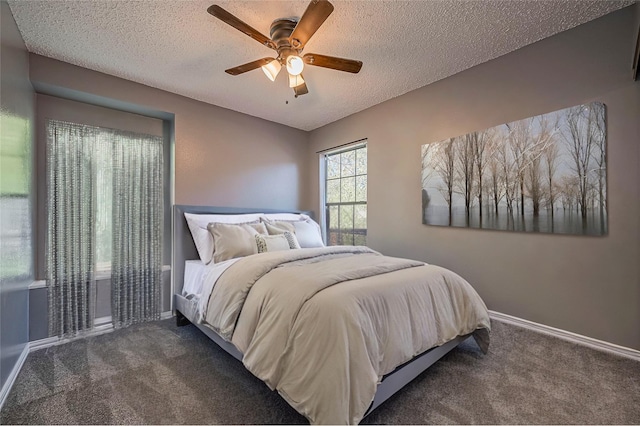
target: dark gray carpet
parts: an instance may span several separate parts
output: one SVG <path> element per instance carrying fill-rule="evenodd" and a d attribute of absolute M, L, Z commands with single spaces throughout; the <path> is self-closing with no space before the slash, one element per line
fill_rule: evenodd
<path fill-rule="evenodd" d="M 111 333 L 41 350 L 30 354 L 0 414 L 0 423 L 7 424 L 245 424 L 306 423 L 305 419 L 231 357 L 192 326 L 177 328 L 173 319 L 139 325 Z M 640 363 L 583 347 L 523 329 L 494 321 L 490 352 L 483 356 L 472 341 L 468 341 L 453 351 L 367 417 L 362 423 L 416 424 L 627 424 L 640 422 Z"/>

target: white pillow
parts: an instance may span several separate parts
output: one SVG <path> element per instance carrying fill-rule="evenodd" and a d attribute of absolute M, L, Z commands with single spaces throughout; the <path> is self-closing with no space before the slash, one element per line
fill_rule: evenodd
<path fill-rule="evenodd" d="M 213 251 L 214 247 L 213 238 L 207 228 L 209 223 L 219 223 L 236 224 L 250 222 L 258 220 L 264 215 L 261 213 L 231 215 L 217 214 L 200 214 L 184 213 L 188 226 L 190 230 L 200 258 L 206 264 L 210 263 L 213 257 Z"/>
<path fill-rule="evenodd" d="M 324 243 L 320 231 L 320 227 L 316 222 L 309 218 L 307 220 L 294 222 L 295 232 L 296 237 L 300 245 L 300 247 L 305 248 L 324 247 Z"/>
<path fill-rule="evenodd" d="M 304 220 L 309 217 L 303 214 L 289 213 L 271 213 L 269 214 L 264 214 L 263 217 L 271 221 L 295 221 Z"/>
<path fill-rule="evenodd" d="M 283 233 L 285 231 L 293 231 L 299 243 L 301 248 L 307 248 L 324 247 L 320 226 L 307 215 L 301 214 L 299 220 L 288 220 L 284 219 L 278 220 L 269 219 L 266 215 L 261 219 L 266 225 L 270 235 L 279 234 Z"/>

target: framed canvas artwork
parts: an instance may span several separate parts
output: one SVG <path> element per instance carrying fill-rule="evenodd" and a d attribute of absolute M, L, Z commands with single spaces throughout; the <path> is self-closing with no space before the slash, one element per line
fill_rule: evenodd
<path fill-rule="evenodd" d="M 604 103 L 593 102 L 517 121 L 437 142 L 422 145 L 422 222 L 427 225 L 462 227 L 513 231 L 589 235 L 607 235 L 607 223 L 606 116 Z"/>

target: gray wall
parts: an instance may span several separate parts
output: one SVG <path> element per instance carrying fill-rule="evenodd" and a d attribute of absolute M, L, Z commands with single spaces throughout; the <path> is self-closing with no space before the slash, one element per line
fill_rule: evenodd
<path fill-rule="evenodd" d="M 390 255 L 413 258 L 448 267 L 469 280 L 484 299 L 490 309 L 632 348 L 640 349 L 640 143 L 640 83 L 631 81 L 631 61 L 638 30 L 638 5 L 632 6 L 381 104 L 311 132 L 307 163 L 309 174 L 307 208 L 318 211 L 318 151 L 368 137 L 368 242 L 371 247 Z M 609 236 L 603 237 L 545 235 L 427 226 L 421 224 L 420 145 L 594 100 L 606 103 L 608 118 L 608 168 Z"/>
<path fill-rule="evenodd" d="M 175 204 L 300 209 L 307 181 L 306 154 L 308 134 L 302 131 L 129 81 L 37 55 L 30 54 L 30 75 L 35 87 L 53 91 L 57 88 L 64 88 L 72 92 L 79 92 L 138 105 L 148 109 L 175 114 Z"/>
<path fill-rule="evenodd" d="M 5 1 L 0 1 L 1 30 L 0 107 L 0 376 L 0 389 L 4 386 L 20 355 L 28 342 L 28 286 L 33 278 L 33 248 L 31 232 L 33 220 L 32 216 L 33 190 L 31 181 L 33 142 L 34 93 L 29 78 L 29 67 L 28 54 L 9 7 Z"/>

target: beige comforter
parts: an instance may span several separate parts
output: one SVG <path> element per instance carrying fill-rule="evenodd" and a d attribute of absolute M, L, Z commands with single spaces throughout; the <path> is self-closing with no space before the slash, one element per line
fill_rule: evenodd
<path fill-rule="evenodd" d="M 355 424 L 360 421 L 374 398 L 381 377 L 416 355 L 461 335 L 483 330 L 483 351 L 488 343 L 486 332 L 490 326 L 487 309 L 478 295 L 466 281 L 451 271 L 419 262 L 383 256 L 365 247 L 327 247 L 266 253 L 250 256 L 237 262 L 222 274 L 211 293 L 204 322 L 244 353 L 243 362 L 250 371 L 278 392 L 313 424 Z"/>

